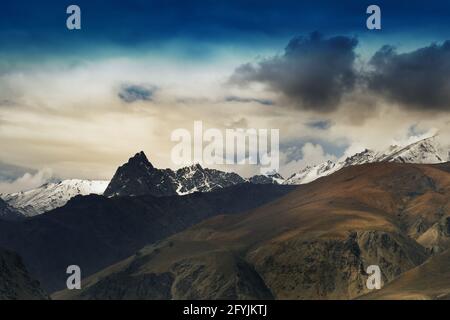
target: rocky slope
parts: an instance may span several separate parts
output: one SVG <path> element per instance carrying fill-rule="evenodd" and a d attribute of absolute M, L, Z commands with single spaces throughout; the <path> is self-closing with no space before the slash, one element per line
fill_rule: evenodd
<path fill-rule="evenodd" d="M 84 280 L 84 290 L 77 292 L 62 291 L 53 296 L 60 299 L 154 299 L 159 298 L 176 299 L 193 298 L 232 299 L 236 298 L 315 299 L 350 299 L 362 296 L 370 291 L 364 286 L 367 279 L 366 268 L 373 264 L 380 266 L 384 285 L 389 284 L 406 272 L 420 266 L 432 253 L 416 240 L 442 216 L 441 208 L 448 206 L 450 197 L 450 164 L 432 165 L 422 165 L 387 163 L 377 163 L 345 168 L 334 174 L 299 187 L 282 198 L 244 214 L 213 217 L 169 238 L 144 248 L 135 255 Z M 424 228 L 416 228 L 415 222 L 421 220 L 424 224 Z M 447 210 L 442 215 L 450 215 Z"/>

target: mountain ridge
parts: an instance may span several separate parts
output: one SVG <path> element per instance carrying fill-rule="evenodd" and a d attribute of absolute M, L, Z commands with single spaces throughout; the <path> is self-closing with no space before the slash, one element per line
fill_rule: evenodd
<path fill-rule="evenodd" d="M 333 173 L 349 166 L 377 162 L 422 163 L 433 163 L 444 162 L 449 159 L 437 141 L 437 136 L 432 136 L 404 145 L 392 145 L 381 152 L 367 149 L 347 157 L 343 156 L 335 162 L 330 160 L 314 165 L 310 165 L 298 172 L 285 179 L 278 173 L 262 175 L 256 175 L 249 178 L 244 178 L 235 173 L 206 168 L 196 164 L 175 170 L 154 168 L 143 151 L 137 153 L 125 163 L 118 167 L 114 176 L 110 181 L 95 181 L 74 179 L 64 180 L 57 183 L 48 183 L 38 188 L 32 190 L 10 194 L 0 194 L 0 198 L 6 201 L 8 205 L 26 217 L 33 216 L 62 206 L 71 198 L 77 195 L 98 194 L 104 194 L 108 196 L 133 196 L 147 194 L 158 196 L 183 195 L 195 192 L 208 192 L 229 186 L 247 182 L 258 184 L 264 184 L 269 183 L 276 184 L 297 185 L 309 183 L 319 178 Z"/>
<path fill-rule="evenodd" d="M 311 165 L 292 175 L 284 181 L 285 184 L 302 184 L 311 182 L 319 178 L 333 173 L 346 167 L 368 163 L 383 162 L 413 163 L 422 164 L 429 164 L 442 163 L 450 160 L 450 151 L 447 155 L 437 140 L 437 134 L 402 146 L 392 145 L 381 151 L 376 151 L 367 149 L 349 156 L 344 156 L 336 161 L 328 160 L 322 163 L 315 165 Z"/>

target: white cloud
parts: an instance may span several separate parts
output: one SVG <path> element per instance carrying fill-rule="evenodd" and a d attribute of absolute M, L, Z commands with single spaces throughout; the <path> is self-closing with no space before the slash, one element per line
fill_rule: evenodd
<path fill-rule="evenodd" d="M 0 182 L 0 193 L 11 193 L 28 190 L 39 187 L 50 180 L 52 176 L 52 172 L 50 169 L 46 168 L 41 170 L 34 174 L 26 173 L 22 176 L 13 181 L 6 181 Z"/>

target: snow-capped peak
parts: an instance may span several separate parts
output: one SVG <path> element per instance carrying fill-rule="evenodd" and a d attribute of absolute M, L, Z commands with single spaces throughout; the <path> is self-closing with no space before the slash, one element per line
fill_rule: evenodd
<path fill-rule="evenodd" d="M 102 194 L 110 181 L 100 181 L 73 179 L 69 179 L 54 183 L 52 182 L 47 183 L 35 189 L 9 194 L 1 194 L 0 197 L 10 205 L 26 216 L 33 216 L 53 209 L 64 205 L 73 197 L 77 195 Z"/>
<path fill-rule="evenodd" d="M 285 184 L 302 184 L 311 182 L 319 178 L 333 173 L 345 167 L 364 164 L 366 163 L 381 162 L 419 163 L 426 163 L 431 164 L 449 161 L 449 153 L 444 150 L 439 144 L 437 136 L 435 135 L 406 145 L 393 145 L 381 151 L 375 151 L 367 149 L 348 157 L 345 156 L 334 162 L 330 160 L 320 164 L 306 167 L 297 173 L 294 174 L 285 181 Z"/>
<path fill-rule="evenodd" d="M 212 169 L 204 168 L 199 164 L 195 164 L 181 168 L 175 171 L 171 169 L 159 169 L 152 166 L 148 161 L 143 151 L 135 156 L 126 163 L 118 168 L 104 194 L 109 197 L 114 196 L 130 196 L 147 195 L 160 196 L 183 195 L 199 191 L 206 192 L 222 188 L 244 182 L 244 179 L 235 173 L 230 173 Z"/>
<path fill-rule="evenodd" d="M 449 160 L 449 155 L 439 143 L 437 136 L 433 136 L 428 138 L 423 139 L 416 142 L 403 147 L 398 147 L 391 152 L 384 160 L 385 161 L 393 162 L 414 163 L 439 163 L 444 162 Z"/>

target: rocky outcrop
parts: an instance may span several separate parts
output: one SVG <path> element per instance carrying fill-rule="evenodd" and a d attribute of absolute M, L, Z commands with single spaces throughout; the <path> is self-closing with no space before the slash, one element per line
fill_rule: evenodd
<path fill-rule="evenodd" d="M 367 277 L 366 270 L 369 265 L 377 265 L 381 268 L 383 282 L 387 283 L 402 273 L 422 263 L 427 257 L 425 250 L 411 240 L 400 235 L 386 232 L 373 230 L 352 232 L 345 238 L 331 238 L 306 240 L 302 239 L 294 239 L 275 246 L 271 245 L 261 247 L 249 254 L 249 260 L 254 264 L 255 268 L 262 277 L 277 299 L 349 299 L 354 298 L 368 291 L 366 284 Z"/>
<path fill-rule="evenodd" d="M 417 242 L 429 249 L 432 253 L 436 253 L 441 252 L 449 248 L 450 248 L 450 217 L 446 216 L 448 217 L 444 217 L 434 224 L 427 230 L 418 237 Z"/>

